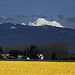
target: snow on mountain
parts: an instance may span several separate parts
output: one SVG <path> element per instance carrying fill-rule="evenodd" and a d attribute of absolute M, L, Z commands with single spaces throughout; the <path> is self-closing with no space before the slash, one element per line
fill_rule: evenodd
<path fill-rule="evenodd" d="M 12 26 L 11 25 L 10 29 L 16 29 L 18 27 Z"/>
<path fill-rule="evenodd" d="M 20 24 L 25 26 L 27 24 L 24 23 L 22 23 Z"/>
<path fill-rule="evenodd" d="M 38 18 L 37 20 L 32 23 L 33 22 L 29 22 L 29 24 L 27 25 L 32 26 L 39 26 L 48 25 L 53 26 L 60 27 L 64 28 L 61 24 L 55 21 L 47 21 L 46 19 L 42 18 Z"/>

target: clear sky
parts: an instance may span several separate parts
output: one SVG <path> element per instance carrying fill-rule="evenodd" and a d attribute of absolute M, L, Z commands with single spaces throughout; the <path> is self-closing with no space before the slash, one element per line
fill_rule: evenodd
<path fill-rule="evenodd" d="M 13 20 L 12 16 L 17 15 L 23 15 L 21 16 L 26 15 L 23 17 L 31 15 L 40 15 L 41 14 L 47 16 L 52 16 L 61 15 L 58 17 L 63 17 L 63 15 L 68 17 L 72 17 L 70 18 L 71 20 L 70 21 L 74 23 L 75 23 L 74 20 L 75 22 L 75 0 L 0 0 L 0 20 L 2 21 L 4 16 L 8 16 L 10 20 L 11 18 Z"/>
<path fill-rule="evenodd" d="M 11 14 L 9 15 L 18 14 L 23 14 L 27 15 L 34 14 L 39 14 L 54 15 L 62 14 L 67 15 L 75 15 L 75 7 L 74 9 L 75 5 L 75 0 L 0 0 L 0 14 L 4 14 L 8 15 Z"/>

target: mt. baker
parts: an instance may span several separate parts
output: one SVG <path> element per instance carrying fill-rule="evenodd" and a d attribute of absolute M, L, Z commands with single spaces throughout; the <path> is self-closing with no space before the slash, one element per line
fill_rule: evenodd
<path fill-rule="evenodd" d="M 29 26 L 40 26 L 47 25 L 59 27 L 64 27 L 57 22 L 55 21 L 50 22 L 52 21 L 48 21 L 43 18 L 38 18 L 35 22 L 31 23 L 33 22 L 29 22 Z"/>
<path fill-rule="evenodd" d="M 34 43 L 39 44 L 37 43 L 42 43 L 47 42 L 45 43 L 50 42 L 68 42 L 70 46 L 71 52 L 71 53 L 75 53 L 75 29 L 65 28 L 60 24 L 55 21 L 48 21 L 42 18 L 37 19 L 36 21 L 32 23 L 33 22 L 29 22 L 29 23 L 27 26 L 25 23 L 19 24 L 8 23 L 4 23 L 0 24 L 0 45 L 6 45 L 4 46 L 9 45 L 14 45 L 21 44 L 30 43 Z"/>

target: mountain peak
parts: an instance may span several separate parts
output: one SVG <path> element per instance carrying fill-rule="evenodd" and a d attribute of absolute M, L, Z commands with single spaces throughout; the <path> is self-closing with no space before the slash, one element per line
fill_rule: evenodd
<path fill-rule="evenodd" d="M 51 26 L 62 27 L 63 29 L 63 26 L 59 23 L 55 21 L 47 21 L 46 19 L 42 18 L 38 18 L 37 20 L 32 23 L 33 22 L 29 22 L 29 24 L 27 25 L 32 26 L 40 26 L 47 25 Z"/>

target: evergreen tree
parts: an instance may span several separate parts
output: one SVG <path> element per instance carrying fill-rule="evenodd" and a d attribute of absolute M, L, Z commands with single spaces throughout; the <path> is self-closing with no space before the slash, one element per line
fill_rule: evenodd
<path fill-rule="evenodd" d="M 56 57 L 56 55 L 54 51 L 52 54 L 52 59 L 55 59 Z"/>
<path fill-rule="evenodd" d="M 37 46 L 35 45 L 31 45 L 30 50 L 30 58 L 34 58 L 36 54 L 36 50 Z"/>
<path fill-rule="evenodd" d="M 0 47 L 0 57 L 3 52 L 3 50 L 1 46 Z"/>

